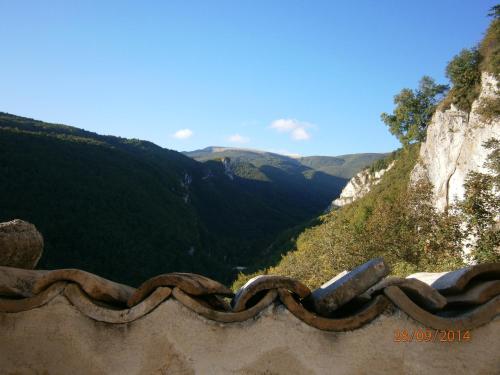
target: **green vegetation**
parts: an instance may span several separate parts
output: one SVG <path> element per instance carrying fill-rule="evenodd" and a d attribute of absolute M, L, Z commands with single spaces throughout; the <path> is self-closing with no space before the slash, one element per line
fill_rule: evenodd
<path fill-rule="evenodd" d="M 469 245 L 471 252 L 470 256 L 473 261 L 481 263 L 486 262 L 500 262 L 500 229 L 497 221 L 500 210 L 500 197 L 497 192 L 500 191 L 500 141 L 496 139 L 491 139 L 484 144 L 484 147 L 491 151 L 485 166 L 490 173 L 470 172 L 464 185 L 465 189 L 465 196 L 463 201 L 458 204 L 456 208 L 465 225 L 465 232 L 472 241 Z"/>
<path fill-rule="evenodd" d="M 500 77 L 500 5 L 492 6 L 489 16 L 494 17 L 479 47 L 479 52 L 482 57 L 481 66 L 480 65 L 481 70 L 493 73 L 496 77 Z"/>
<path fill-rule="evenodd" d="M 452 84 L 452 88 L 450 91 L 447 102 L 455 105 L 460 109 L 468 113 L 471 110 L 472 102 L 478 97 L 481 85 L 481 73 L 479 67 L 481 57 L 477 48 L 473 48 L 471 49 L 464 49 L 450 61 L 446 69 L 446 74 Z"/>
<path fill-rule="evenodd" d="M 484 98 L 480 101 L 479 106 L 476 112 L 481 115 L 482 120 L 486 122 L 493 122 L 496 118 L 500 117 L 500 97 L 498 96 L 492 97 Z"/>
<path fill-rule="evenodd" d="M 500 5 L 496 5 L 491 10 L 489 15 L 493 17 L 493 20 L 484 38 L 479 47 L 479 52 L 482 57 L 482 60 L 480 66 L 481 70 L 492 73 L 497 79 L 497 92 L 500 92 L 500 10 Z M 482 116 L 485 121 L 491 121 L 500 116 L 500 95 L 493 98 L 486 98 L 481 101 L 478 111 Z"/>
<path fill-rule="evenodd" d="M 42 268 L 76 267 L 119 281 L 135 285 L 154 275 L 172 271 L 197 272 L 228 283 L 237 275 L 234 267 L 257 263 L 276 237 L 283 231 L 318 215 L 340 192 L 346 180 L 302 166 L 299 171 L 283 166 L 262 165 L 258 168 L 248 163 L 230 162 L 237 176 L 232 180 L 227 176 L 220 160 L 200 163 L 177 152 L 164 149 L 148 142 L 100 135 L 68 126 L 49 124 L 0 112 L 0 221 L 20 218 L 34 223 L 45 237 L 45 250 L 40 264 Z"/>
<path fill-rule="evenodd" d="M 464 199 L 447 212 L 438 213 L 431 203 L 432 186 L 426 181 L 409 182 L 409 175 L 416 162 L 420 145 L 416 144 L 396 152 L 395 165 L 367 195 L 350 204 L 311 221 L 308 226 L 300 227 L 287 233 L 287 238 L 279 238 L 272 247 L 273 251 L 282 250 L 282 259 L 273 258 L 276 265 L 251 274 L 240 274 L 232 288 L 238 288 L 256 274 L 278 274 L 297 278 L 314 288 L 344 270 L 348 270 L 372 258 L 383 256 L 391 266 L 393 274 L 403 276 L 419 271 L 439 272 L 464 266 L 462 249 L 464 240 L 471 248 L 470 259 L 476 262 L 500 262 L 500 233 L 497 221 L 500 204 L 498 193 L 500 186 L 500 141 L 493 139 L 484 144 L 491 151 L 486 166 L 490 173 L 471 172 L 466 180 Z"/>
<path fill-rule="evenodd" d="M 332 157 L 314 156 L 298 158 L 301 164 L 326 173 L 329 174 L 345 178 L 350 178 L 352 177 L 361 170 L 371 165 L 375 160 L 383 160 L 387 154 L 373 153 L 363 153 L 359 154 L 351 154 Z"/>
<path fill-rule="evenodd" d="M 385 157 L 381 159 L 379 159 L 374 162 L 367 168 L 370 172 L 372 174 L 381 170 L 389 168 L 387 167 L 400 156 L 402 150 L 400 149 L 395 151 L 394 151 Z"/>
<path fill-rule="evenodd" d="M 365 153 L 336 156 L 322 156 L 294 157 L 268 152 L 254 150 L 234 148 L 214 147 L 208 147 L 204 149 L 183 153 L 199 161 L 204 161 L 220 159 L 226 157 L 236 164 L 246 164 L 248 169 L 252 167 L 257 169 L 267 166 L 275 167 L 281 170 L 285 170 L 289 173 L 302 174 L 308 178 L 315 173 L 320 172 L 330 176 L 339 177 L 344 179 L 348 179 L 364 168 L 370 165 L 373 161 L 378 160 L 386 156 L 386 154 L 376 153 Z"/>
<path fill-rule="evenodd" d="M 380 119 L 388 126 L 391 133 L 396 136 L 405 147 L 412 143 L 424 141 L 427 127 L 437 106 L 443 95 L 449 87 L 445 85 L 436 84 L 434 80 L 428 76 L 424 76 L 420 81 L 418 89 L 414 90 L 406 88 L 394 97 L 395 108 L 392 115 L 383 112 Z"/>
<path fill-rule="evenodd" d="M 459 267 L 462 263 L 460 256 L 460 244 L 461 236 L 458 220 L 437 212 L 432 206 L 430 197 L 431 191 L 430 186 L 421 181 L 409 188 L 409 175 L 415 164 L 418 154 L 419 145 L 412 145 L 400 152 L 395 165 L 373 189 L 370 193 L 351 204 L 322 216 L 296 237 L 287 253 L 276 266 L 267 268 L 264 273 L 285 275 L 300 279 L 313 288 L 344 270 L 348 270 L 374 257 L 383 256 L 392 267 L 393 273 L 397 275 L 406 275 L 418 270 L 439 271 Z M 247 279 L 254 275 L 241 275 L 235 283 L 234 288 L 241 286 Z"/>
<path fill-rule="evenodd" d="M 484 71 L 491 73 L 500 81 L 500 5 L 495 5 L 491 10 L 490 15 L 493 19 L 483 39 L 478 47 L 463 50 L 450 61 L 446 69 L 446 73 L 452 84 L 452 87 L 447 97 L 441 105 L 443 109 L 449 108 L 450 104 L 454 104 L 460 109 L 467 112 L 471 110 L 472 103 L 478 97 L 481 85 L 481 72 Z M 483 116 L 484 120 L 489 121 L 500 115 L 500 97 L 484 99 L 480 104 L 479 113 Z M 497 85 L 497 90 L 500 89 Z"/>
<path fill-rule="evenodd" d="M 45 247 L 40 268 L 76 267 L 100 274 L 115 280 L 136 284 L 153 275 L 171 269 L 193 269 L 205 273 L 222 273 L 225 267 L 221 262 L 202 253 L 194 265 L 188 254 L 189 248 L 202 249 L 202 238 L 207 235 L 200 227 L 195 211 L 182 203 L 176 170 L 167 167 L 162 169 L 151 160 L 134 155 L 128 147 L 136 147 L 117 138 L 108 139 L 68 127 L 48 124 L 0 113 L 0 221 L 20 218 L 34 223 L 44 235 Z M 140 147 L 149 148 L 148 144 L 138 144 L 137 154 L 141 154 Z M 164 163 L 175 162 L 166 155 Z"/>

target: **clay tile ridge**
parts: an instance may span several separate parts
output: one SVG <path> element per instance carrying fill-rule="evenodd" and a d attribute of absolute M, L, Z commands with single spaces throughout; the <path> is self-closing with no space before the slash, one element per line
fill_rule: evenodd
<path fill-rule="evenodd" d="M 500 263 L 475 265 L 449 272 L 439 273 L 418 273 L 405 278 L 389 276 L 390 271 L 383 259 L 377 257 L 350 271 L 344 271 L 315 290 L 311 290 L 299 281 L 288 277 L 272 275 L 261 275 L 250 280 L 234 294 L 230 289 L 216 281 L 200 275 L 188 273 L 170 273 L 156 276 L 146 281 L 137 289 L 126 285 L 120 284 L 78 269 L 32 270 L 0 266 L 0 314 L 13 314 L 41 307 L 60 295 L 83 314 L 94 320 L 114 324 L 130 323 L 150 313 L 162 303 L 179 303 L 206 319 L 227 324 L 255 319 L 268 307 L 281 305 L 302 322 L 321 330 L 343 331 L 356 329 L 374 320 L 385 312 L 390 313 L 398 309 L 426 327 L 434 329 L 471 329 L 486 324 L 500 315 Z M 278 313 L 279 309 L 270 309 L 271 313 Z"/>

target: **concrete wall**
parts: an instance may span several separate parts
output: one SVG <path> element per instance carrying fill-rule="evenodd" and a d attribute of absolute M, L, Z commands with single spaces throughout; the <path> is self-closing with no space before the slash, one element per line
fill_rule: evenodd
<path fill-rule="evenodd" d="M 487 324 L 470 331 L 470 340 L 463 342 L 428 342 L 394 342 L 394 331 L 406 329 L 410 332 L 424 327 L 396 308 L 390 308 L 370 323 L 354 331 L 342 332 L 328 332 L 311 327 L 292 315 L 283 305 L 276 301 L 265 309 L 255 318 L 239 323 L 218 323 L 207 319 L 192 311 L 173 298 L 164 301 L 155 309 L 137 320 L 124 324 L 116 324 L 100 322 L 88 317 L 70 303 L 64 294 L 58 294 L 45 305 L 30 310 L 14 313 L 0 313 L 0 374 L 210 374 L 456 374 L 500 374 L 500 321 L 498 317 Z"/>

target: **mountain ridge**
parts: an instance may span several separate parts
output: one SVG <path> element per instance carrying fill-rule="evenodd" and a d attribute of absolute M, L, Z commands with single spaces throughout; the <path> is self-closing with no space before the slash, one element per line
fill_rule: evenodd
<path fill-rule="evenodd" d="M 362 169 L 367 167 L 377 160 L 386 157 L 390 153 L 364 153 L 348 154 L 336 156 L 322 156 L 318 155 L 308 156 L 288 155 L 256 149 L 218 146 L 209 146 L 201 149 L 190 151 L 184 151 L 181 153 L 199 161 L 204 161 L 218 159 L 226 157 L 256 164 L 256 166 L 261 166 L 267 162 L 273 164 L 283 163 L 310 168 L 316 171 L 320 171 L 332 176 L 348 179 L 352 177 Z"/>
<path fill-rule="evenodd" d="M 309 220 L 321 212 L 345 185 L 346 179 L 330 175 L 284 158 L 280 165 L 261 165 L 257 167 L 250 163 L 234 160 L 210 160 L 199 162 L 178 152 L 160 147 L 151 142 L 99 134 L 66 125 L 50 123 L 0 112 L 0 222 L 18 218 L 34 223 L 44 236 L 46 247 L 39 266 L 45 268 L 81 268 L 118 281 L 136 285 L 153 275 L 174 271 L 202 273 L 227 283 L 235 276 L 235 268 L 255 263 L 281 232 Z M 128 280 L 122 277 L 131 266 L 136 270 Z M 235 175 L 229 178 L 227 167 Z"/>

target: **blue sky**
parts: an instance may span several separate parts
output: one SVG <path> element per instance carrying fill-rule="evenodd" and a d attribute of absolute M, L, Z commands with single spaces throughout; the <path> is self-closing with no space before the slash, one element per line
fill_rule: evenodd
<path fill-rule="evenodd" d="M 481 38 L 489 22 L 486 15 L 495 2 L 483 0 L 441 1 L 264 1 L 0 1 L 0 111 L 79 127 L 100 133 L 147 140 L 175 150 L 191 150 L 212 145 L 254 148 L 305 155 L 336 155 L 360 152 L 382 152 L 397 148 L 398 144 L 380 120 L 380 113 L 392 111 L 392 97 L 403 87 L 415 88 L 421 76 L 429 75 L 444 83 L 445 64 L 463 48 L 474 46 Z"/>

